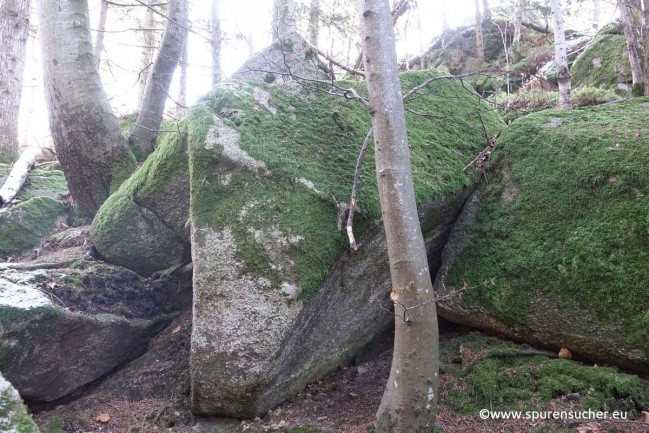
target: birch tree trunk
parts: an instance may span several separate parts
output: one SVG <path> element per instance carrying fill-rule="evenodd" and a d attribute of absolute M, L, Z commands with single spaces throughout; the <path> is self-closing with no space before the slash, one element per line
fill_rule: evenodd
<path fill-rule="evenodd" d="M 138 83 L 138 113 L 141 109 L 145 92 L 147 80 L 150 72 L 150 68 L 153 60 L 153 54 L 157 43 L 156 24 L 153 10 L 149 8 L 145 8 L 144 20 L 142 24 L 141 37 L 140 41 L 142 48 L 141 47 L 140 57 Z M 151 5 L 156 0 L 148 0 L 147 4 Z"/>
<path fill-rule="evenodd" d="M 442 11 L 441 9 L 442 21 L 442 31 L 445 32 L 449 30 L 448 16 L 447 3 L 446 5 L 447 0 L 441 0 L 441 5 Z"/>
<path fill-rule="evenodd" d="M 101 83 L 94 55 L 89 23 L 87 0 L 39 0 L 40 34 L 47 104 L 50 116 L 50 127 L 59 160 L 63 169 L 72 197 L 80 212 L 87 220 L 91 220 L 102 203 L 134 170 L 135 162 L 122 135 Z"/>
<path fill-rule="evenodd" d="M 416 206 L 402 96 L 397 67 L 394 33 L 388 0 L 358 0 L 361 29 L 362 48 L 375 141 L 376 171 L 388 251 L 395 304 L 395 341 L 391 371 L 377 415 L 376 432 L 412 433 L 432 431 L 435 413 L 438 387 L 438 340 L 437 319 L 428 264 Z"/>
<path fill-rule="evenodd" d="M 631 0 L 618 0 L 618 4 L 626 41 L 629 61 L 631 67 L 633 87 L 631 92 L 635 96 L 642 96 L 644 92 L 644 76 L 639 54 L 638 43 L 635 32 L 634 25 L 634 8 L 634 2 Z"/>
<path fill-rule="evenodd" d="M 487 20 L 491 19 L 491 14 L 488 0 L 483 0 L 483 12 L 482 14 L 483 20 Z"/>
<path fill-rule="evenodd" d="M 567 49 L 565 39 L 564 23 L 560 0 L 551 0 L 551 4 L 554 32 L 555 58 L 559 91 L 559 103 L 561 108 L 568 110 L 572 109 L 571 90 L 571 76 L 568 67 Z"/>
<path fill-rule="evenodd" d="M 18 117 L 23 84 L 23 78 L 28 34 L 29 30 L 29 0 L 0 0 L 0 133 L 0 160 L 17 156 L 19 147 L 18 134 Z"/>
<path fill-rule="evenodd" d="M 296 12 L 296 7 L 295 0 L 274 0 L 273 5 L 273 19 L 272 24 L 273 38 L 273 42 L 278 42 L 286 35 L 297 31 Z"/>
<path fill-rule="evenodd" d="M 311 0 L 310 9 L 308 29 L 308 40 L 313 46 L 318 46 L 319 33 L 320 27 L 320 16 L 321 12 L 320 7 L 320 0 Z"/>
<path fill-rule="evenodd" d="M 222 37 L 219 7 L 219 0 L 212 0 L 210 26 L 212 43 L 211 41 L 212 69 L 212 86 L 216 86 L 221 81 L 222 77 L 221 55 Z"/>
<path fill-rule="evenodd" d="M 100 64 L 101 58 L 102 53 L 104 49 L 104 40 L 105 30 L 108 12 L 108 4 L 106 1 L 102 0 L 101 5 L 100 14 L 98 24 L 97 31 L 94 48 L 94 54 L 98 65 Z"/>
<path fill-rule="evenodd" d="M 476 58 L 479 64 L 484 61 L 484 45 L 483 38 L 482 21 L 482 17 L 480 11 L 479 0 L 474 0 L 475 8 L 475 25 L 476 47 Z"/>
<path fill-rule="evenodd" d="M 174 71 L 181 57 L 183 48 L 187 39 L 188 8 L 187 0 L 169 0 L 167 14 L 170 20 L 166 24 L 160 47 L 148 78 L 144 95 L 136 123 L 129 139 L 129 143 L 138 160 L 144 160 L 154 149 L 158 131 L 162 121 L 165 105 Z"/>

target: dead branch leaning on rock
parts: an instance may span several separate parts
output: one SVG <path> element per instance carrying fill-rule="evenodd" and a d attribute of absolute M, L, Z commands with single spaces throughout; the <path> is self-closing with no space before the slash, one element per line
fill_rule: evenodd
<path fill-rule="evenodd" d="M 9 206 L 22 187 L 27 177 L 29 172 L 35 163 L 36 157 L 35 149 L 28 147 L 14 164 L 10 173 L 0 191 L 0 207 L 4 207 Z"/>

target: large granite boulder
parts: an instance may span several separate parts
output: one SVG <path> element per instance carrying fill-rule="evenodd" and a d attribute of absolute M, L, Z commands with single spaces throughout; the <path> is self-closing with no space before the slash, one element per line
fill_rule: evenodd
<path fill-rule="evenodd" d="M 609 26 L 601 30 L 595 38 L 575 60 L 571 67 L 572 83 L 573 87 L 588 86 L 623 91 L 630 90 L 632 80 L 627 48 L 624 35 L 615 31 Z"/>
<path fill-rule="evenodd" d="M 189 217 L 189 170 L 187 154 L 187 144 L 197 140 L 202 143 L 213 120 L 213 115 L 197 107 L 178 126 L 174 123 L 166 126 L 167 131 L 159 136 L 157 149 L 135 173 L 117 192 L 111 195 L 98 212 L 93 222 L 91 236 L 95 247 L 108 262 L 131 269 L 142 275 L 150 275 L 190 260 L 190 246 L 188 232 L 185 227 Z M 330 80 L 329 72 L 313 53 L 305 40 L 296 34 L 289 34 L 281 40 L 251 57 L 229 80 L 234 81 L 245 81 L 254 80 L 272 82 L 294 92 L 302 87 L 290 77 L 290 73 L 306 80 L 315 79 Z M 228 113 L 230 120 L 236 122 L 237 112 Z M 263 98 L 265 94 L 261 92 L 256 97 Z"/>
<path fill-rule="evenodd" d="M 436 289 L 442 297 L 451 287 L 474 286 L 464 296 L 447 299 L 439 303 L 438 312 L 444 318 L 523 341 L 556 349 L 566 345 L 576 357 L 648 372 L 649 367 L 649 266 L 649 181 L 646 119 L 649 114 L 649 98 L 639 98 L 617 104 L 570 111 L 548 111 L 532 114 L 516 121 L 505 130 L 498 143 L 493 162 L 496 173 L 488 176 L 489 182 L 480 189 L 465 208 L 444 252 L 442 268 L 437 276 Z"/>
<path fill-rule="evenodd" d="M 169 323 L 170 316 L 160 316 L 148 319 L 126 318 L 119 309 L 113 308 L 117 314 L 100 313 L 91 315 L 91 309 L 96 310 L 110 297 L 129 299 L 129 287 L 120 282 L 107 288 L 112 294 L 80 294 L 84 289 L 83 278 L 75 279 L 76 273 L 63 274 L 63 270 L 22 272 L 1 267 L 0 272 L 0 371 L 26 398 L 48 401 L 56 400 L 89 383 L 104 376 L 122 364 L 140 355 L 146 350 L 149 340 Z M 99 284 L 106 284 L 107 275 L 102 277 L 102 269 L 96 269 L 91 277 Z M 67 286 L 70 293 L 63 293 Z"/>
<path fill-rule="evenodd" d="M 390 279 L 372 154 L 370 150 L 360 174 L 359 211 L 355 218 L 355 233 L 360 242 L 360 251 L 349 253 L 344 227 L 357 154 L 370 126 L 370 118 L 363 104 L 305 88 L 286 90 L 263 82 L 253 84 L 231 83 L 219 86 L 192 110 L 193 116 L 212 123 L 203 140 L 189 139 L 191 186 L 192 253 L 194 268 L 194 314 L 191 357 L 192 408 L 195 413 L 247 418 L 262 413 L 300 391 L 310 381 L 335 369 L 393 321 L 389 301 Z M 491 133 L 503 126 L 498 116 L 458 82 L 439 78 L 407 103 L 409 133 L 416 193 L 433 273 L 439 265 L 441 249 L 476 177 L 461 170 L 486 145 L 477 110 Z M 438 73 L 427 71 L 402 74 L 404 91 L 412 88 Z M 357 82 L 341 82 L 342 86 L 364 93 L 363 85 Z"/>

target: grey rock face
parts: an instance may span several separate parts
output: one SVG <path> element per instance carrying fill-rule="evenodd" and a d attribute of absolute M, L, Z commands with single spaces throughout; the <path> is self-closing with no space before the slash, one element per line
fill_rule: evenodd
<path fill-rule="evenodd" d="M 231 237 L 226 229 L 219 231 L 195 228 L 192 238 L 194 249 L 195 283 L 194 326 L 192 341 L 192 403 L 194 413 L 244 417 L 252 417 L 265 412 L 287 398 L 298 393 L 311 381 L 334 370 L 340 364 L 349 361 L 355 353 L 393 323 L 388 297 L 391 287 L 385 237 L 381 226 L 377 226 L 362 238 L 362 249 L 356 253 L 346 253 L 330 271 L 323 286 L 311 300 L 287 304 L 281 296 L 274 297 L 263 283 L 245 274 L 244 266 L 236 260 Z M 445 200 L 427 202 L 420 206 L 420 217 L 433 273 L 439 266 L 439 257 L 447 237 L 468 193 L 463 191 Z"/>
<path fill-rule="evenodd" d="M 16 284 L 0 276 L 0 369 L 6 378 L 11 381 L 24 397 L 39 400 L 51 401 L 60 398 L 85 385 L 107 374 L 120 365 L 140 355 L 146 350 L 149 339 L 157 333 L 169 322 L 168 318 L 149 320 L 129 319 L 109 314 L 88 315 L 70 312 L 56 306 L 41 292 L 26 284 Z"/>

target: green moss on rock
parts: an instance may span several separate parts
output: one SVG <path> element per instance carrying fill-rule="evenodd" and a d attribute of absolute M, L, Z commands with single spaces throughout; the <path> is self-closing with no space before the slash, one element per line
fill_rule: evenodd
<path fill-rule="evenodd" d="M 449 390 L 442 402 L 463 413 L 478 413 L 480 409 L 501 410 L 549 410 L 548 402 L 569 395 L 573 396 L 573 406 L 571 410 L 616 411 L 627 412 L 629 417 L 635 416 L 649 404 L 649 383 L 634 375 L 621 373 L 618 369 L 584 365 L 580 363 L 561 359 L 553 359 L 543 356 L 528 356 L 522 354 L 526 347 L 484 336 L 477 332 L 450 340 L 441 356 L 450 360 L 459 352 L 460 345 L 466 353 L 476 354 L 477 360 L 473 361 L 462 370 L 453 368 L 450 372 L 464 383 L 457 387 L 457 382 L 451 381 L 455 386 Z"/>
<path fill-rule="evenodd" d="M 0 375 L 0 432 L 21 433 L 38 433 L 39 429 L 31 417 L 16 390 Z"/>
<path fill-rule="evenodd" d="M 611 89 L 616 89 L 618 83 L 626 83 L 631 81 L 631 71 L 626 48 L 626 42 L 624 36 L 618 34 L 600 33 L 578 58 L 574 62 L 571 70 L 573 86 L 581 86 L 601 87 Z"/>
<path fill-rule="evenodd" d="M 276 229 L 286 238 L 280 251 L 293 263 L 303 298 L 318 290 L 328 271 L 346 247 L 346 236 L 338 228 L 338 204 L 348 202 L 358 151 L 370 126 L 370 116 L 362 104 L 321 93 L 297 96 L 269 85 L 227 84 L 218 88 L 203 101 L 220 119 L 228 133 L 238 136 L 236 145 L 255 161 L 263 163 L 263 169 L 229 171 L 238 163 L 224 162 L 223 148 L 218 137 L 213 145 L 207 146 L 202 141 L 190 142 L 192 221 L 197 227 L 229 227 L 233 232 L 240 257 L 250 270 L 268 279 L 277 287 L 279 280 L 277 269 L 273 269 L 268 250 L 259 239 Z M 484 138 L 475 112 L 480 111 L 489 130 L 493 132 L 503 126 L 499 117 L 457 82 L 441 79 L 431 83 L 424 92 L 408 101 L 407 108 L 422 115 L 407 114 L 407 119 L 416 197 L 418 202 L 447 195 L 473 183 L 475 178 L 461 169 L 484 147 Z M 371 220 L 380 220 L 381 214 L 374 170 L 374 155 L 370 149 L 361 171 L 358 203 L 364 214 L 355 219 L 355 233 L 358 238 Z M 426 71 L 401 74 L 404 93 L 437 73 Z M 342 82 L 341 86 L 355 88 L 362 95 L 364 86 L 356 82 Z"/>
<path fill-rule="evenodd" d="M 42 239 L 55 227 L 57 220 L 65 216 L 66 209 L 64 204 L 50 197 L 35 197 L 5 210 L 0 213 L 0 257 L 24 252 L 39 245 Z"/>
<path fill-rule="evenodd" d="M 483 188 L 480 207 L 474 224 L 468 228 L 474 239 L 449 272 L 449 283 L 461 286 L 464 280 L 472 286 L 495 277 L 495 283 L 466 293 L 464 300 L 487 310 L 504 323 L 525 325 L 528 315 L 548 314 L 555 318 L 565 317 L 585 332 L 608 326 L 626 352 L 633 347 L 643 351 L 649 342 L 648 309 L 645 301 L 649 294 L 649 172 L 646 168 L 649 157 L 645 131 L 637 126 L 644 124 L 649 113 L 649 98 L 639 98 L 609 106 L 591 107 L 570 112 L 553 110 L 532 114 L 517 121 L 505 130 L 500 139 L 492 163 L 500 173 L 489 177 L 489 184 Z"/>

